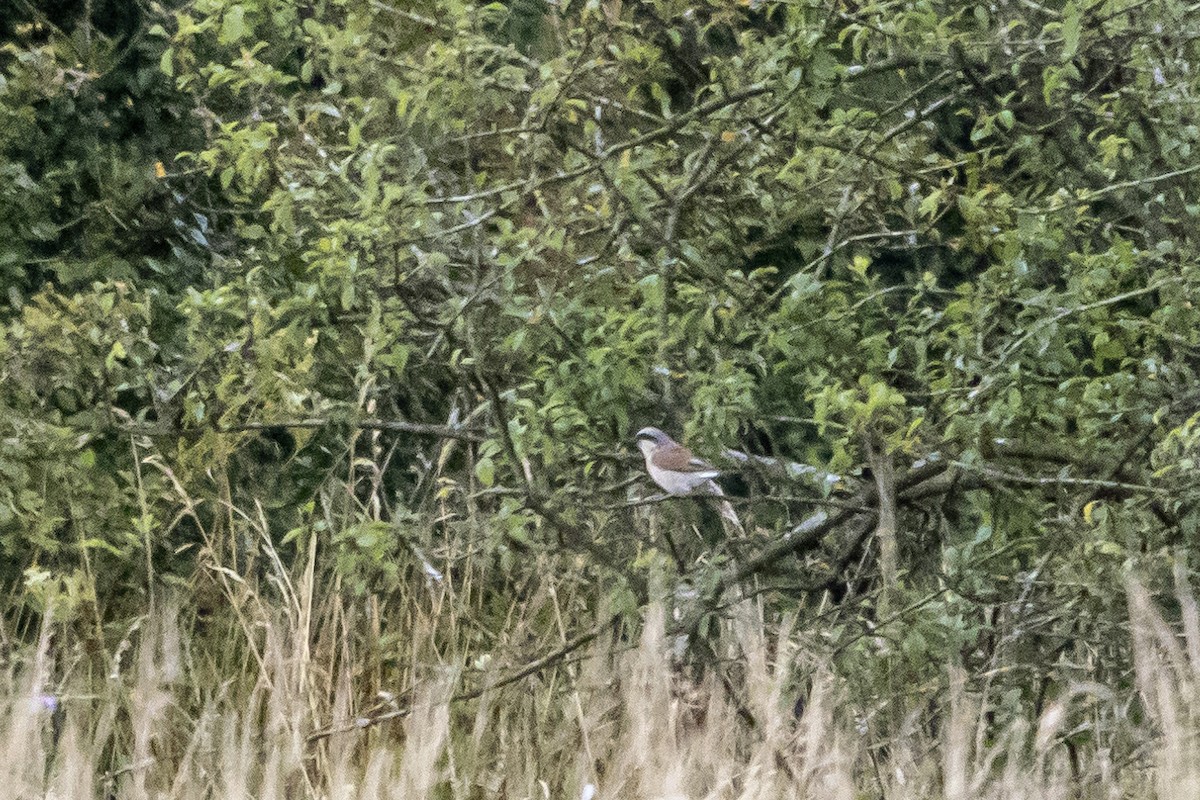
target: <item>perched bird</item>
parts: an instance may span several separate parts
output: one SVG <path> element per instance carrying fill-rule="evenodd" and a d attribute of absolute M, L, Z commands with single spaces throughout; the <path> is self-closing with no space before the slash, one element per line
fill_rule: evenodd
<path fill-rule="evenodd" d="M 644 456 L 647 470 L 652 480 L 668 493 L 674 495 L 691 494 L 702 488 L 705 494 L 722 494 L 721 489 L 712 481 L 721 473 L 714 466 L 694 455 L 691 450 L 676 442 L 661 430 L 653 427 L 645 427 L 636 434 L 637 445 Z"/>
<path fill-rule="evenodd" d="M 636 434 L 636 443 L 644 457 L 647 471 L 652 480 L 670 495 L 706 494 L 723 498 L 724 493 L 714 479 L 722 473 L 716 467 L 693 454 L 691 450 L 675 441 L 664 432 L 654 427 L 645 427 Z M 721 499 L 721 516 L 740 532 L 742 526 L 731 504 Z"/>

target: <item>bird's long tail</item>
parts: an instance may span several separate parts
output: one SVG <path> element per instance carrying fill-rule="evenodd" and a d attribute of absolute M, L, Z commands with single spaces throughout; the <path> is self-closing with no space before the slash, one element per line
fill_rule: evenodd
<path fill-rule="evenodd" d="M 718 498 L 717 504 L 720 515 L 726 528 L 727 535 L 745 536 L 745 529 L 732 504 L 727 500 L 721 487 L 714 481 L 710 480 L 705 485 L 708 494 Z"/>

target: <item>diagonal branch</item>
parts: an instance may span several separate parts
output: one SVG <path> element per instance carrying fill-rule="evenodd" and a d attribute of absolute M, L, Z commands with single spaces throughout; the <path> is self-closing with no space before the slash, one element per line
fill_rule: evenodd
<path fill-rule="evenodd" d="M 844 509 L 830 516 L 823 511 L 814 514 L 750 558 L 730 566 L 714 581 L 705 593 L 685 615 L 677 627 L 683 631 L 695 631 L 702 619 L 718 607 L 725 592 L 760 573 L 774 568 L 781 560 L 814 548 L 829 532 L 849 524 L 867 532 L 878 524 L 878 511 L 861 512 L 850 509 Z M 939 491 L 947 491 L 956 484 L 954 480 L 936 480 L 950 473 L 952 477 L 956 471 L 949 462 L 940 459 L 921 461 L 907 473 L 895 480 L 895 490 L 898 500 L 925 494 L 922 490 L 929 484 L 935 484 Z M 878 488 L 872 485 L 865 488 L 854 499 L 854 505 L 875 508 L 879 502 Z"/>

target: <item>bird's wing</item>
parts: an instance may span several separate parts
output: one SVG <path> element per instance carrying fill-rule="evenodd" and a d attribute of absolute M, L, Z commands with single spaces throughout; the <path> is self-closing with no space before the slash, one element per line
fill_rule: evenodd
<path fill-rule="evenodd" d="M 719 472 L 713 465 L 693 455 L 689 449 L 681 445 L 674 444 L 659 447 L 654 453 L 652 457 L 655 466 L 661 469 L 684 473 Z"/>

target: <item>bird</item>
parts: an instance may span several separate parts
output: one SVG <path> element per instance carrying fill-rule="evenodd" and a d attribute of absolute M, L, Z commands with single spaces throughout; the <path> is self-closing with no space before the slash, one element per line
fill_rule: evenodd
<path fill-rule="evenodd" d="M 659 428 L 645 427 L 636 433 L 635 442 L 644 456 L 647 473 L 654 482 L 671 496 L 702 494 L 724 498 L 724 493 L 714 479 L 720 475 L 721 471 L 708 462 L 694 455 L 691 450 L 674 440 Z M 720 503 L 721 516 L 739 531 L 743 530 L 740 520 L 729 501 L 722 499 Z"/>
<path fill-rule="evenodd" d="M 636 442 L 644 457 L 647 471 L 652 480 L 670 495 L 691 495 L 703 487 L 705 494 L 721 494 L 721 490 L 713 481 L 721 472 L 709 463 L 695 456 L 691 450 L 680 444 L 658 428 L 645 427 L 636 434 Z"/>

